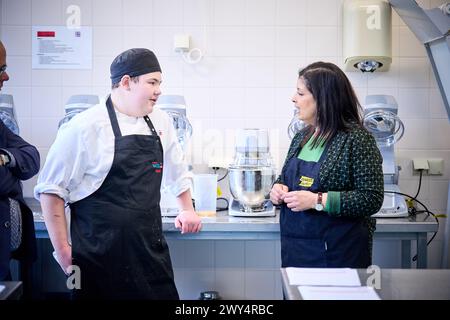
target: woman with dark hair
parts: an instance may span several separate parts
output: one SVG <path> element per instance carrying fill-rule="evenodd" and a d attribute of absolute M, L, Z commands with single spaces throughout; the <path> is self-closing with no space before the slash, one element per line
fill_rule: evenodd
<path fill-rule="evenodd" d="M 298 110 L 299 118 L 308 125 L 293 137 L 281 174 L 271 190 L 270 197 L 273 203 L 281 206 L 280 222 L 282 267 L 340 267 L 365 268 L 371 265 L 372 238 L 375 227 L 375 219 L 369 216 L 378 212 L 383 202 L 383 182 L 382 159 L 373 137 L 363 127 L 360 112 L 361 107 L 348 79 L 341 69 L 332 63 L 316 62 L 299 71 L 296 94 L 291 98 Z"/>

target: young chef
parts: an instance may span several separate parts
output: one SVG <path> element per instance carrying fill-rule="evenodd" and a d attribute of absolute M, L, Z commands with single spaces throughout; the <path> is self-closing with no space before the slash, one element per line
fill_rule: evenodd
<path fill-rule="evenodd" d="M 81 273 L 81 289 L 73 290 L 74 298 L 103 299 L 178 299 L 168 247 L 163 234 L 160 209 L 160 189 L 162 181 L 178 198 L 180 213 L 175 220 L 175 225 L 182 233 L 200 232 L 202 222 L 193 209 L 190 192 L 191 178 L 171 120 L 168 115 L 154 106 L 160 94 L 161 70 L 159 63 L 153 52 L 147 49 L 136 48 L 125 51 L 115 58 L 110 67 L 112 84 L 111 94 L 106 101 L 79 114 L 61 128 L 49 152 L 35 188 L 35 197 L 40 199 L 46 224 L 59 264 L 67 274 L 71 265 L 79 266 Z M 66 203 L 71 207 L 71 245 L 69 244 L 64 209 Z"/>

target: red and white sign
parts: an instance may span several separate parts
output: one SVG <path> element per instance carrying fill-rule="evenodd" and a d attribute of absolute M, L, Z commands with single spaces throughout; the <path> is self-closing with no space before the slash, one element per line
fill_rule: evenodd
<path fill-rule="evenodd" d="M 32 26 L 32 69 L 92 69 L 92 27 L 69 28 L 64 26 Z"/>

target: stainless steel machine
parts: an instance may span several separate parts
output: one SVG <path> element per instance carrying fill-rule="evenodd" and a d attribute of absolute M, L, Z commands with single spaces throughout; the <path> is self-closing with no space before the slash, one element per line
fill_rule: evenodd
<path fill-rule="evenodd" d="M 65 123 L 69 122 L 74 116 L 83 111 L 99 103 L 99 99 L 97 95 L 74 95 L 70 97 L 65 106 L 65 115 L 59 123 L 58 128 L 62 126 Z"/>
<path fill-rule="evenodd" d="M 180 95 L 161 95 L 158 99 L 155 107 L 165 111 L 173 120 L 173 124 L 177 135 L 178 140 L 184 152 L 186 150 L 188 141 L 192 135 L 192 127 L 186 115 L 186 103 L 184 97 Z M 162 216 L 177 216 L 179 212 L 177 201 L 175 196 L 171 193 L 169 189 L 162 187 L 161 192 L 161 199 L 160 203 Z M 190 166 L 188 170 L 192 170 Z"/>
<path fill-rule="evenodd" d="M 399 169 L 395 162 L 395 155 L 394 144 L 402 138 L 404 131 L 404 126 L 397 114 L 398 106 L 394 97 L 387 95 L 367 95 L 364 107 L 364 125 L 369 132 L 374 136 L 383 158 L 383 163 L 384 185 L 385 192 L 391 191 L 400 192 L 398 185 L 399 175 Z M 385 218 L 390 217 L 404 217 L 408 216 L 408 211 L 406 203 L 402 195 L 391 193 L 385 193 L 384 200 L 381 210 L 371 217 Z"/>
<path fill-rule="evenodd" d="M 293 115 L 293 117 L 288 127 L 288 135 L 291 140 L 292 140 L 296 133 L 297 133 L 307 126 L 306 125 L 304 122 L 305 121 L 300 120 L 298 114 L 299 112 L 297 108 L 294 108 Z"/>
<path fill-rule="evenodd" d="M 429 9 L 422 9 L 415 0 L 388 0 L 392 7 L 417 38 L 424 46 L 431 64 L 436 81 L 438 85 L 449 120 L 450 120 L 450 26 L 450 2 L 445 3 L 438 7 Z"/>
<path fill-rule="evenodd" d="M 275 208 L 268 198 L 270 191 L 275 180 L 275 171 L 269 149 L 269 139 L 268 130 L 264 129 L 243 129 L 237 131 L 234 162 L 229 167 L 229 185 L 232 196 L 229 209 L 229 215 L 233 216 L 250 217 L 258 217 L 275 216 Z"/>
<path fill-rule="evenodd" d="M 19 127 L 16 118 L 13 97 L 12 95 L 4 94 L 0 94 L 0 119 L 11 131 L 17 135 L 19 135 Z"/>

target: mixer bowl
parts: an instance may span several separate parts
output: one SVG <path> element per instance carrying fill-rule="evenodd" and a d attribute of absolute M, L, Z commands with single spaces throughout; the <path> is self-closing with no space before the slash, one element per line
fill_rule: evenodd
<path fill-rule="evenodd" d="M 229 183 L 232 196 L 243 205 L 251 208 L 253 207 L 257 208 L 263 204 L 270 192 L 272 185 L 275 180 L 275 170 L 270 167 L 240 166 L 233 166 L 229 168 Z"/>

